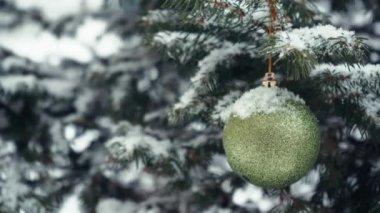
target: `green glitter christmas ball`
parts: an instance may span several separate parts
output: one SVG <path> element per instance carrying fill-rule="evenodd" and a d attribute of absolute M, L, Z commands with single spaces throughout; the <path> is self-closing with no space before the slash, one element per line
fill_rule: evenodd
<path fill-rule="evenodd" d="M 253 184 L 259 186 L 267 188 L 282 188 L 293 183 L 305 175 L 313 166 L 318 156 L 320 144 L 320 140 L 319 127 L 316 119 L 312 113 L 302 100 L 287 90 L 278 88 L 268 88 L 260 87 L 249 92 L 243 95 L 233 106 L 231 114 L 225 125 L 223 139 L 223 144 L 228 161 L 234 171 L 241 176 Z"/>

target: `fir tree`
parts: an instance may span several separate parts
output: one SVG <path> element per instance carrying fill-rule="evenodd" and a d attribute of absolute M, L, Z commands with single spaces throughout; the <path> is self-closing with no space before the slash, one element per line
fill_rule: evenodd
<path fill-rule="evenodd" d="M 314 178 L 305 179 L 280 192 L 269 191 L 266 195 L 278 201 L 271 211 L 300 211 L 365 212 L 378 210 L 378 176 L 376 168 L 378 144 L 380 138 L 379 115 L 380 66 L 369 64 L 367 58 L 369 48 L 364 39 L 353 32 L 332 25 L 327 16 L 318 11 L 314 5 L 307 1 L 275 1 L 275 17 L 271 17 L 270 1 L 259 0 L 227 1 L 167 0 L 164 5 L 164 9 L 150 11 L 142 21 L 148 28 L 148 41 L 153 47 L 158 48 L 171 59 L 177 61 L 181 70 L 193 73 L 191 78 L 189 87 L 173 107 L 170 116 L 171 122 L 176 124 L 200 121 L 223 127 L 235 107 L 235 102 L 250 89 L 260 86 L 262 78 L 266 71 L 268 57 L 274 57 L 274 70 L 280 77 L 279 86 L 287 89 L 302 97 L 320 121 L 321 126 L 330 126 L 333 117 L 343 122 L 339 126 L 324 133 L 321 143 L 322 149 L 315 170 L 309 174 Z M 315 173 L 319 174 L 314 196 L 297 196 L 297 187 L 301 187 L 302 182 L 315 181 Z M 275 21 L 273 38 L 267 33 L 270 20 Z M 190 211 L 200 211 L 204 207 L 193 204 Z M 223 183 L 232 177 L 220 177 Z M 329 131 L 336 133 L 338 129 L 340 134 L 333 137 Z M 209 148 L 203 152 L 213 153 L 213 149 Z M 347 204 L 347 200 L 357 200 L 357 202 Z M 221 146 L 209 142 L 207 146 Z M 248 190 L 251 186 L 247 185 L 242 190 Z M 215 193 L 206 196 L 215 198 Z M 197 180 L 190 178 L 193 185 Z M 263 211 L 259 205 L 255 207 Z"/>

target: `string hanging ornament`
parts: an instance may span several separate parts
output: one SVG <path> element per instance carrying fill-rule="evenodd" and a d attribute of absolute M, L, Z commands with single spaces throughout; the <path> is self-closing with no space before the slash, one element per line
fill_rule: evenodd
<path fill-rule="evenodd" d="M 277 85 L 277 81 L 275 75 L 272 70 L 273 70 L 273 63 L 272 54 L 269 54 L 268 61 L 268 72 L 266 73 L 262 82 L 262 85 L 266 87 L 276 87 Z M 269 20 L 270 18 L 268 29 L 268 35 L 270 40 L 272 39 L 273 35 L 274 28 L 273 25 L 277 18 L 277 14 L 275 5 L 273 0 L 267 0 L 270 14 Z"/>

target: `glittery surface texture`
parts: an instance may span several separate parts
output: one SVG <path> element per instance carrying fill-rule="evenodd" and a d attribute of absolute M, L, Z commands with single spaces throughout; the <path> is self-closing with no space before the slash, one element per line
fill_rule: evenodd
<path fill-rule="evenodd" d="M 301 103 L 292 101 L 287 101 L 286 106 L 289 110 L 280 112 L 252 114 L 249 118 L 242 119 L 237 116 L 231 115 L 224 128 L 223 143 L 226 155 L 229 162 L 234 171 L 241 176 L 255 185 L 267 188 L 282 188 L 289 185 L 304 176 L 313 166 L 318 156 L 320 145 L 320 138 L 319 127 L 316 119 L 308 107 Z"/>

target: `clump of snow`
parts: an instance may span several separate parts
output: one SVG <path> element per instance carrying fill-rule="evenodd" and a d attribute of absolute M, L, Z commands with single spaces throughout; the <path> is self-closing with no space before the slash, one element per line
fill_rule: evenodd
<path fill-rule="evenodd" d="M 331 25 L 319 25 L 312 27 L 307 27 L 296 29 L 289 31 L 282 31 L 276 34 L 276 37 L 279 39 L 275 46 L 283 48 L 283 52 L 285 53 L 290 50 L 293 49 L 303 50 L 307 49 L 309 50 L 326 42 L 330 39 L 335 38 L 340 38 L 345 40 L 346 42 L 351 43 L 353 40 L 355 32 L 351 31 L 344 30 Z"/>
<path fill-rule="evenodd" d="M 168 149 L 170 146 L 170 142 L 166 140 L 164 141 L 159 141 L 156 139 L 150 136 L 146 135 L 130 135 L 127 137 L 116 137 L 112 139 L 108 142 L 108 145 L 111 146 L 115 143 L 121 143 L 121 144 L 125 150 L 126 150 L 125 155 L 130 156 L 134 151 L 135 150 L 139 148 L 148 148 L 156 155 L 160 155 L 167 156 L 168 154 Z"/>
<path fill-rule="evenodd" d="M 58 60 L 61 58 L 67 58 L 82 62 L 89 62 L 92 58 L 91 52 L 82 45 L 71 38 L 68 37 L 58 38 L 50 32 L 43 30 L 41 26 L 35 23 L 30 22 L 8 31 L 4 31 L 0 32 L 0 46 L 1 46 L 12 51 L 19 56 L 25 57 L 35 62 L 40 63 L 49 62 L 54 64 Z"/>
<path fill-rule="evenodd" d="M 242 10 L 246 16 L 249 16 L 252 20 L 259 21 L 257 20 L 268 21 L 269 19 L 269 14 L 270 14 L 268 6 L 268 2 L 265 0 L 256 0 L 255 3 L 256 4 L 254 7 L 252 1 L 249 0 L 235 1 L 228 0 L 227 2 L 229 2 L 233 7 L 234 8 L 238 8 Z M 277 1 L 276 6 L 282 6 Z"/>
<path fill-rule="evenodd" d="M 117 177 L 118 181 L 124 185 L 132 184 L 136 184 L 141 181 L 142 177 L 147 173 L 144 171 L 145 165 L 132 163 L 125 169 L 124 169 L 118 173 Z"/>
<path fill-rule="evenodd" d="M 123 45 L 123 42 L 121 38 L 117 35 L 113 33 L 109 33 L 105 34 L 98 40 L 96 45 L 94 45 L 94 48 L 96 53 L 99 57 L 106 58 L 116 53 L 120 50 Z"/>
<path fill-rule="evenodd" d="M 315 194 L 315 190 L 319 182 L 320 178 L 320 169 L 317 169 L 310 171 L 307 175 L 295 183 L 290 186 L 290 192 L 294 197 L 302 199 L 308 201 L 310 201 L 314 194 Z"/>
<path fill-rule="evenodd" d="M 268 212 L 274 207 L 280 203 L 280 202 L 279 198 L 266 196 L 264 193 L 263 189 L 260 188 L 251 184 L 247 184 L 246 186 L 238 189 L 233 193 L 232 200 L 236 205 L 244 207 L 251 209 L 259 209 L 261 213 L 262 212 Z"/>
<path fill-rule="evenodd" d="M 132 201 L 126 200 L 128 201 L 122 201 L 112 198 L 105 198 L 107 199 L 103 199 L 97 204 L 96 209 L 96 213 L 114 213 L 118 212 L 127 213 L 154 213 L 163 212 L 155 205 L 156 201 L 158 204 L 160 200 L 160 198 L 148 200 L 144 202 L 138 203 L 136 203 Z"/>
<path fill-rule="evenodd" d="M 15 93 L 21 89 L 27 90 L 27 91 L 36 89 L 47 92 L 49 94 L 59 98 L 67 98 L 71 97 L 73 93 L 76 86 L 75 82 L 59 79 L 45 79 L 39 80 L 33 75 L 11 75 L 9 76 L 2 76 L 0 80 L 0 87 L 4 90 L 10 93 Z"/>
<path fill-rule="evenodd" d="M 109 199 L 104 199 L 99 202 L 96 207 L 96 212 L 99 213 L 111 213 L 118 212 L 131 213 L 138 209 L 138 205 L 135 203 L 127 201 L 125 202 L 124 203 L 119 200 L 118 200 L 111 198 L 107 198 Z"/>
<path fill-rule="evenodd" d="M 83 213 L 82 206 L 82 202 L 79 195 L 77 194 L 73 194 L 67 197 L 58 211 L 58 213 Z"/>
<path fill-rule="evenodd" d="M 3 158 L 8 155 L 14 154 L 17 150 L 17 149 L 14 143 L 10 141 L 4 141 L 1 137 L 0 139 L 0 148 L 1 146 L 0 154 L 0 158 Z"/>
<path fill-rule="evenodd" d="M 13 93 L 17 92 L 21 87 L 24 88 L 28 90 L 33 89 L 36 87 L 37 81 L 36 77 L 32 75 L 14 75 L 10 76 L 2 76 L 0 79 L 0 87 L 4 90 L 8 92 Z"/>
<path fill-rule="evenodd" d="M 86 18 L 83 24 L 78 28 L 74 39 L 85 45 L 88 49 L 93 49 L 96 55 L 103 58 L 109 57 L 119 51 L 123 45 L 123 42 L 119 35 L 112 32 L 107 33 L 108 24 L 105 20 L 93 18 Z"/>
<path fill-rule="evenodd" d="M 161 186 L 160 181 L 162 181 L 162 179 L 149 173 L 144 170 L 145 169 L 145 165 L 141 164 L 131 163 L 127 168 L 117 173 L 117 177 L 115 178 L 119 181 L 118 182 L 126 186 L 132 184 L 142 190 L 146 192 L 153 192 L 159 188 Z"/>
<path fill-rule="evenodd" d="M 373 118 L 374 122 L 380 125 L 380 98 L 374 94 L 372 93 L 368 94 L 366 96 L 361 102 L 362 107 L 364 107 L 367 115 Z"/>
<path fill-rule="evenodd" d="M 216 205 L 212 205 L 212 206 L 201 212 L 204 213 L 231 213 L 232 211 L 231 209 L 227 208 L 223 208 Z"/>
<path fill-rule="evenodd" d="M 119 51 L 123 45 L 122 39 L 114 33 L 106 33 L 106 22 L 103 20 L 91 18 L 87 18 L 84 22 L 78 29 L 75 36 L 64 36 L 58 37 L 51 32 L 43 28 L 40 24 L 33 22 L 27 22 L 13 29 L 6 31 L 0 31 L 0 45 L 18 55 L 29 59 L 38 63 L 47 63 L 51 65 L 59 65 L 63 59 L 67 59 L 82 63 L 88 63 L 92 61 L 95 56 L 107 57 Z"/>
<path fill-rule="evenodd" d="M 374 16 L 373 11 L 364 10 L 361 10 L 354 12 L 351 18 L 351 22 L 352 26 L 361 27 L 363 27 L 367 25 L 373 21 Z"/>
<path fill-rule="evenodd" d="M 302 103 L 306 103 L 300 97 L 289 91 L 285 89 L 281 88 L 276 88 L 258 87 L 247 92 L 242 95 L 235 103 L 232 107 L 232 115 L 240 117 L 241 119 L 245 119 L 249 117 L 253 114 L 261 113 L 265 113 L 265 114 L 282 111 L 286 111 L 288 110 L 286 102 L 291 101 Z"/>
<path fill-rule="evenodd" d="M 43 80 L 39 80 L 39 86 L 45 90 L 51 95 L 61 98 L 69 98 L 73 96 L 74 91 L 77 86 L 75 81 L 71 80 L 53 79 L 41 79 Z"/>
<path fill-rule="evenodd" d="M 210 163 L 208 167 L 208 170 L 209 172 L 220 176 L 232 171 L 232 170 L 229 164 L 228 163 L 225 155 L 224 155 L 217 154 L 213 155 Z"/>
<path fill-rule="evenodd" d="M 86 18 L 81 26 L 77 29 L 76 36 L 77 39 L 84 44 L 89 45 L 96 43 L 97 39 L 103 34 L 104 34 L 107 28 L 107 24 L 104 20 L 91 18 Z"/>
<path fill-rule="evenodd" d="M 196 92 L 195 89 L 191 88 L 190 88 L 181 96 L 179 102 L 174 105 L 174 109 L 181 109 L 185 108 L 191 104 L 196 96 Z"/>
<path fill-rule="evenodd" d="M 380 65 L 378 64 L 368 64 L 364 66 L 361 66 L 357 65 L 348 67 L 347 65 L 342 64 L 338 65 L 328 64 L 320 64 L 314 68 L 310 74 L 311 77 L 314 77 L 324 73 L 327 73 L 332 72 L 333 74 L 337 74 L 347 76 L 351 76 L 353 80 L 354 79 L 363 78 L 367 78 L 367 79 L 375 77 L 378 74 L 380 74 Z"/>
<path fill-rule="evenodd" d="M 178 19 L 178 14 L 175 13 L 171 10 L 150 10 L 146 16 L 142 19 L 145 21 L 153 23 L 164 23 L 170 21 L 174 21 L 177 17 Z"/>
<path fill-rule="evenodd" d="M 364 131 L 357 127 L 352 128 L 349 132 L 350 137 L 351 137 L 358 141 L 364 141 L 368 139 L 368 132 L 366 131 Z"/>
<path fill-rule="evenodd" d="M 167 157 L 169 154 L 171 147 L 171 142 L 168 140 L 160 140 L 147 134 L 143 130 L 140 126 L 131 126 L 124 135 L 115 137 L 109 140 L 106 144 L 107 147 L 110 151 L 112 155 L 119 159 L 128 159 L 134 154 L 135 150 L 141 148 L 145 148 L 149 150 L 153 155 Z"/>
<path fill-rule="evenodd" d="M 70 147 L 73 151 L 77 153 L 81 153 L 91 146 L 91 144 L 100 137 L 100 132 L 96 130 L 89 130 L 87 131 L 78 137 L 70 141 Z M 65 133 L 68 133 L 66 130 Z M 66 136 L 68 136 L 67 134 Z"/>
<path fill-rule="evenodd" d="M 328 1 L 320 0 L 315 1 L 313 2 L 315 6 L 316 6 L 319 11 L 326 14 L 331 12 L 331 3 Z"/>
<path fill-rule="evenodd" d="M 77 30 L 75 38 L 83 44 L 89 47 L 92 47 L 97 55 L 104 58 L 108 57 L 115 53 L 122 47 L 123 43 L 120 37 L 114 33 L 107 33 L 107 23 L 105 20 L 93 18 L 87 18 L 81 26 Z"/>
<path fill-rule="evenodd" d="M 233 91 L 221 98 L 215 106 L 214 109 L 212 116 L 213 119 L 216 120 L 220 120 L 224 122 L 230 117 L 232 111 L 232 107 L 236 100 L 241 96 L 241 92 L 239 91 Z"/>

